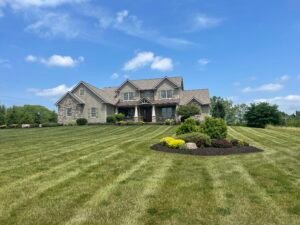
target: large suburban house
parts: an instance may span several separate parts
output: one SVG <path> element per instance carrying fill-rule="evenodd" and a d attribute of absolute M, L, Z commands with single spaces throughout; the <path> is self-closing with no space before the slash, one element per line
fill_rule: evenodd
<path fill-rule="evenodd" d="M 127 80 L 117 87 L 99 88 L 93 86 L 85 82 L 81 81 L 71 90 L 58 100 L 56 104 L 58 108 L 58 122 L 63 124 L 74 123 L 79 118 L 86 118 L 89 123 L 106 123 L 107 117 L 117 113 L 124 113 L 126 120 L 150 122 L 156 122 L 163 121 L 170 118 L 177 119 L 175 112 L 177 107 L 181 105 L 192 104 L 197 104 L 201 109 L 201 113 L 200 118 L 204 118 L 205 116 L 210 114 L 210 98 L 208 89 L 190 90 L 184 90 L 184 86 L 182 77 L 163 77 L 165 78 L 133 80 Z"/>

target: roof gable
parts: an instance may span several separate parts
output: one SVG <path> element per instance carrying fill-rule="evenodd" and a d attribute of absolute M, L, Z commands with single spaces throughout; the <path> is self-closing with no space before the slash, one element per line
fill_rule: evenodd
<path fill-rule="evenodd" d="M 131 86 L 137 90 L 139 89 L 134 83 L 127 79 L 127 80 L 122 83 L 117 89 L 117 91 L 119 91 L 127 84 L 131 85 Z"/>
<path fill-rule="evenodd" d="M 59 105 L 59 103 L 63 100 L 68 96 L 69 96 L 79 103 L 80 104 L 85 104 L 84 101 L 83 101 L 78 97 L 72 93 L 70 92 L 68 92 L 60 98 L 55 104 L 55 105 Z"/>
<path fill-rule="evenodd" d="M 180 86 L 176 84 L 171 80 L 167 77 L 163 78 L 154 88 L 156 89 L 165 82 L 167 81 L 168 82 L 176 88 L 177 88 Z"/>

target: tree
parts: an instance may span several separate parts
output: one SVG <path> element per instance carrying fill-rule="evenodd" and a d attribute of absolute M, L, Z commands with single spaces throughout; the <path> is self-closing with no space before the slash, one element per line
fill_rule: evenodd
<path fill-rule="evenodd" d="M 188 118 L 193 116 L 198 115 L 201 113 L 201 108 L 194 104 L 189 104 L 187 105 L 183 105 L 178 107 L 176 114 L 177 112 L 177 115 L 181 116 L 181 120 L 183 121 Z"/>
<path fill-rule="evenodd" d="M 226 114 L 224 102 L 224 99 L 220 98 L 222 97 L 217 97 L 215 95 L 212 99 L 212 104 L 211 111 L 212 117 L 217 118 L 225 119 Z"/>
<path fill-rule="evenodd" d="M 249 106 L 245 114 L 245 120 L 247 121 L 247 125 L 251 127 L 265 128 L 267 124 L 275 125 L 279 125 L 281 121 L 281 114 L 279 110 L 277 105 L 270 105 L 269 103 L 263 102 L 264 103 L 252 104 L 251 104 L 250 108 Z"/>
<path fill-rule="evenodd" d="M 32 124 L 34 121 L 32 117 L 29 113 L 26 112 L 24 113 L 20 116 L 19 124 Z"/>
<path fill-rule="evenodd" d="M 7 117 L 6 115 L 7 120 L 6 121 L 8 125 L 15 124 L 19 124 L 19 116 L 18 107 L 14 106 L 11 106 L 13 107 L 7 109 Z"/>
<path fill-rule="evenodd" d="M 2 125 L 6 124 L 6 109 L 4 105 L 0 105 L 0 125 Z"/>

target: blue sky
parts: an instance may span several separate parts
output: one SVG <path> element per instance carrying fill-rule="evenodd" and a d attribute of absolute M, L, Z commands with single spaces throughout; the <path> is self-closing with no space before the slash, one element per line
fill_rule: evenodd
<path fill-rule="evenodd" d="M 296 0 L 277 0 L 251 1 L 229 0 L 225 1 L 217 0 L 206 1 L 202 0 L 169 1 L 142 0 L 138 1 L 128 0 L 117 1 L 75 0 L 0 0 L 0 104 L 12 105 L 39 104 L 55 109 L 54 102 L 65 92 L 82 79 L 99 87 L 116 86 L 126 79 L 138 79 L 181 75 L 184 79 L 186 89 L 209 88 L 211 94 L 231 99 L 236 103 L 266 101 L 280 105 L 281 110 L 291 113 L 300 108 L 300 2 Z"/>

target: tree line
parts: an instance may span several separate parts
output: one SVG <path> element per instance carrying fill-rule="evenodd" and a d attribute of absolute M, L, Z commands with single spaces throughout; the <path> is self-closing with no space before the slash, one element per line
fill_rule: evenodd
<path fill-rule="evenodd" d="M 258 127 L 263 128 L 267 125 L 291 126 L 296 127 L 300 127 L 300 111 L 296 111 L 293 115 L 289 115 L 279 110 L 277 105 L 273 105 L 266 102 L 258 103 L 253 103 L 249 105 L 245 104 L 235 104 L 231 101 L 223 98 L 215 96 L 211 98 L 211 113 L 213 117 L 220 118 L 224 119 L 229 125 L 246 125 L 252 127 Z"/>
<path fill-rule="evenodd" d="M 37 105 L 29 105 L 19 106 L 5 107 L 4 105 L 0 105 L 0 125 L 10 125 L 31 124 L 36 124 L 53 123 L 57 123 L 57 113 L 54 111 L 52 111 L 47 108 L 43 106 Z"/>

